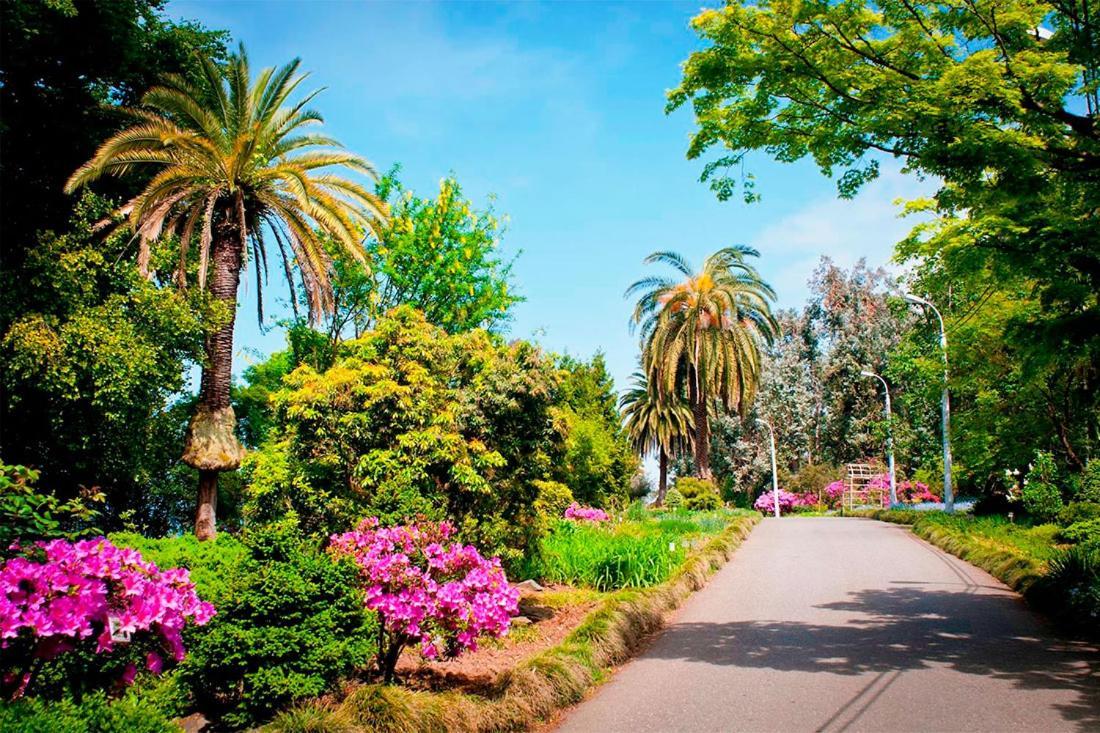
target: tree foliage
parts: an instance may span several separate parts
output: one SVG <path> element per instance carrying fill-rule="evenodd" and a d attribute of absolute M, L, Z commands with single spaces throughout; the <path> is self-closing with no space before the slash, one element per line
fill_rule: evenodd
<path fill-rule="evenodd" d="M 101 199 L 86 195 L 76 208 L 70 230 L 61 233 L 45 232 L 29 255 L 24 272 L 32 277 L 20 287 L 0 288 L 2 311 L 19 314 L 0 336 L 0 373 L 6 398 L 3 413 L 5 459 L 40 469 L 44 482 L 62 497 L 75 497 L 82 487 L 102 487 L 112 514 L 140 505 L 144 495 L 178 457 L 179 448 L 160 428 L 172 399 L 185 385 L 184 368 L 200 359 L 202 339 L 209 324 L 219 317 L 197 297 L 144 280 L 126 254 L 129 237 L 122 233 L 104 239 L 94 228 L 110 209 Z"/>
<path fill-rule="evenodd" d="M 510 282 L 511 262 L 503 259 L 498 252 L 505 227 L 491 207 L 479 211 L 463 194 L 460 184 L 453 176 L 442 179 L 436 198 L 421 198 L 405 187 L 397 177 L 399 171 L 396 167 L 384 176 L 378 187 L 378 195 L 390 204 L 391 222 L 369 246 L 373 267 L 376 274 L 374 302 L 377 312 L 382 314 L 399 305 L 410 305 L 424 313 L 428 321 L 453 334 L 482 327 L 493 332 L 507 323 L 511 307 L 522 300 L 513 290 Z"/>
<path fill-rule="evenodd" d="M 168 20 L 164 12 L 165 0 L 10 0 L 0 4 L 0 106 L 4 110 L 0 128 L 0 187 L 4 192 L 3 215 L 0 219 L 4 269 L 19 269 L 25 253 L 35 246 L 35 233 L 48 228 L 60 233 L 70 219 L 72 200 L 61 191 L 65 181 L 80 164 L 89 158 L 101 141 L 126 123 L 117 108 L 135 103 L 165 73 L 190 74 L 197 70 L 196 53 L 218 60 L 224 58 L 226 32 L 209 30 L 194 22 Z M 106 193 L 120 197 L 136 192 L 140 178 L 111 187 Z"/>

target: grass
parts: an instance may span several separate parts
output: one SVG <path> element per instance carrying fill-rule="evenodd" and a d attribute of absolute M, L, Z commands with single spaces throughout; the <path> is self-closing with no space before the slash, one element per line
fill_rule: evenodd
<path fill-rule="evenodd" d="M 542 602 L 567 604 L 602 597 L 602 601 L 562 643 L 533 657 L 502 676 L 491 695 L 420 692 L 395 686 L 363 685 L 338 703 L 313 703 L 282 714 L 266 729 L 280 733 L 356 731 L 408 731 L 412 733 L 483 733 L 526 730 L 559 710 L 580 700 L 588 688 L 605 677 L 608 669 L 634 655 L 648 635 L 662 626 L 664 615 L 705 584 L 707 578 L 727 560 L 760 519 L 756 512 L 726 512 L 719 532 L 703 532 L 713 526 L 715 517 L 657 517 L 654 526 L 669 519 L 679 522 L 680 537 L 694 537 L 697 541 L 665 582 L 646 588 L 630 588 L 603 595 L 586 589 L 547 592 Z M 660 534 L 662 530 L 646 527 L 628 527 L 622 531 Z"/>
<path fill-rule="evenodd" d="M 524 574 L 546 582 L 579 585 L 602 591 L 650 587 L 666 581 L 683 562 L 690 547 L 699 538 L 720 532 L 738 512 L 720 512 L 699 513 L 664 513 L 640 519 L 628 518 L 621 522 L 598 524 L 563 522 L 541 542 L 537 552 L 524 568 Z"/>

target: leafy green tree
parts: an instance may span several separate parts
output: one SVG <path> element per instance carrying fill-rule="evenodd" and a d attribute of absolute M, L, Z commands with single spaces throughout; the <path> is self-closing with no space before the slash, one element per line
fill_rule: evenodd
<path fill-rule="evenodd" d="M 709 413 L 714 401 L 726 409 L 745 409 L 755 395 L 761 368 L 761 344 L 771 343 L 779 329 L 769 307 L 776 295 L 745 258 L 759 256 L 752 248 L 738 246 L 721 249 L 708 257 L 697 273 L 679 254 L 659 251 L 647 257 L 645 263 L 663 263 L 674 268 L 681 279 L 653 276 L 637 281 L 628 288 L 626 296 L 641 293 L 632 317 L 632 324 L 641 326 L 644 366 L 660 394 L 685 394 L 693 409 L 695 469 L 700 478 L 711 479 Z"/>
<path fill-rule="evenodd" d="M 615 386 L 602 353 L 598 353 L 588 362 L 566 356 L 556 359 L 561 376 L 555 394 L 552 415 L 560 433 L 562 454 L 555 464 L 554 477 L 567 485 L 578 501 L 599 507 L 626 500 L 630 493 L 630 485 L 640 465 L 632 450 L 617 405 Z"/>
<path fill-rule="evenodd" d="M 0 4 L 0 144 L 0 190 L 4 191 L 0 220 L 1 257 L 5 271 L 19 271 L 24 257 L 35 245 L 37 232 L 48 229 L 61 233 L 70 219 L 73 202 L 62 189 L 74 169 L 93 154 L 99 142 L 126 123 L 118 108 L 133 105 L 164 73 L 197 73 L 196 53 L 224 60 L 226 32 L 208 30 L 196 23 L 169 20 L 164 14 L 165 0 L 7 0 Z M 116 183 L 107 194 L 128 198 L 138 191 L 140 179 Z M 0 316 L 0 328 L 5 327 L 9 313 Z"/>
<path fill-rule="evenodd" d="M 321 240 L 321 231 L 339 244 L 345 256 L 364 260 L 361 239 L 384 215 L 384 203 L 359 184 L 330 170 L 333 166 L 375 175 L 364 159 L 339 149 L 337 141 L 305 129 L 323 118 L 306 106 L 317 92 L 290 102 L 304 78 L 296 60 L 278 69 L 264 69 L 253 80 L 243 48 L 222 67 L 207 57 L 201 59 L 202 81 L 195 83 L 180 75 L 170 75 L 144 95 L 141 107 L 131 111 L 136 123 L 109 138 L 65 186 L 71 192 L 105 175 L 123 175 L 136 165 L 150 165 L 158 171 L 145 188 L 126 205 L 130 225 L 139 240 L 138 269 L 148 273 L 153 245 L 169 233 L 178 233 L 180 245 L 179 281 L 183 286 L 188 249 L 196 238 L 199 246 L 198 289 L 209 288 L 211 298 L 222 306 L 226 316 L 207 338 L 200 396 L 188 432 L 183 460 L 200 472 L 195 531 L 203 539 L 214 537 L 218 473 L 237 469 L 244 454 L 235 434 L 236 420 L 230 401 L 233 332 L 240 278 L 249 257 L 255 270 L 258 304 L 262 304 L 262 273 L 267 269 L 266 234 L 271 233 L 291 282 L 291 260 L 298 267 L 311 314 L 331 311 L 330 258 Z"/>
<path fill-rule="evenodd" d="M 70 229 L 62 234 L 44 233 L 28 258 L 24 272 L 33 276 L 19 288 L 0 288 L 0 304 L 21 314 L 0 335 L 0 383 L 7 398 L 2 419 L 5 426 L 4 459 L 40 469 L 45 484 L 62 498 L 70 498 L 97 486 L 107 495 L 107 524 L 127 509 L 141 509 L 153 488 L 178 458 L 179 442 L 171 427 L 170 403 L 185 386 L 185 367 L 201 358 L 203 338 L 212 317 L 199 295 L 161 287 L 142 278 L 126 254 L 130 239 L 124 232 L 102 238 L 95 225 L 111 211 L 105 202 L 88 194 L 77 204 Z"/>
<path fill-rule="evenodd" d="M 934 222 L 919 226 L 897 254 L 925 272 L 919 280 L 944 292 L 936 300 L 950 313 L 966 314 L 987 292 L 1017 302 L 1019 289 L 1030 291 L 1029 306 L 1017 308 L 1001 333 L 1006 343 L 1003 355 L 1024 365 L 1025 371 L 1050 375 L 1032 383 L 1053 394 L 1062 453 L 1078 471 L 1096 440 L 1100 367 L 1100 252 L 1096 211 L 1100 203 L 1100 129 L 1097 125 L 1098 16 L 1090 1 L 1083 5 L 1025 0 L 922 2 L 765 2 L 732 4 L 697 15 L 693 25 L 707 44 L 686 62 L 681 85 L 669 95 L 669 108 L 691 105 L 698 125 L 688 155 L 697 158 L 716 146 L 730 152 L 708 163 L 703 174 L 723 199 L 742 189 L 749 199 L 755 197 L 751 179 L 731 177 L 752 152 L 763 151 L 785 162 L 809 157 L 828 175 L 838 174 L 840 195 L 851 196 L 876 174 L 883 154 L 901 158 L 910 172 L 936 177 L 944 183 L 931 199 L 911 203 L 910 210 L 935 214 Z M 999 408 L 1027 413 L 1024 393 Z"/>
<path fill-rule="evenodd" d="M 634 449 L 641 456 L 657 454 L 659 472 L 656 505 L 662 505 L 668 488 L 668 473 L 670 458 L 689 448 L 693 431 L 693 415 L 689 406 L 677 395 L 661 396 L 656 390 L 651 388 L 644 372 L 635 372 L 631 389 L 623 394 L 620 404 L 625 420 L 625 428 Z"/>
<path fill-rule="evenodd" d="M 499 257 L 499 245 L 505 229 L 492 208 L 479 211 L 463 195 L 459 183 L 452 177 L 441 179 L 437 198 L 420 198 L 404 187 L 397 177 L 399 169 L 394 167 L 380 182 L 376 193 L 390 204 L 391 222 L 369 246 L 376 282 L 374 305 L 379 314 L 401 305 L 410 305 L 424 313 L 428 321 L 454 333 L 480 328 L 496 330 L 508 321 L 510 308 L 523 300 L 512 291 L 510 281 L 512 263 Z"/>

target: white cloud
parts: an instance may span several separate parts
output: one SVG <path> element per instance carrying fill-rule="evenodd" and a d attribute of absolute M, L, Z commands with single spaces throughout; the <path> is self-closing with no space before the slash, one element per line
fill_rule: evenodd
<path fill-rule="evenodd" d="M 881 175 L 850 201 L 832 196 L 811 201 L 801 208 L 763 228 L 750 243 L 762 253 L 762 270 L 776 289 L 783 307 L 801 306 L 808 294 L 806 283 L 822 256 L 828 256 L 839 265 L 849 267 L 863 257 L 872 265 L 887 265 L 893 253 L 894 245 L 906 235 L 917 221 L 913 218 L 900 218 L 901 208 L 895 201 L 929 195 L 935 188 L 934 182 L 920 180 L 914 176 L 902 173 L 898 164 L 892 163 L 883 166 Z M 768 262 L 783 262 L 781 269 L 768 267 Z"/>

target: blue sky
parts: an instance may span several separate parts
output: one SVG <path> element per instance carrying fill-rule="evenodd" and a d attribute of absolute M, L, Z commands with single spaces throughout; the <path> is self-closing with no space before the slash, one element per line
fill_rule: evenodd
<path fill-rule="evenodd" d="M 680 65 L 698 43 L 688 24 L 699 3 L 405 3 L 173 0 L 168 13 L 230 31 L 235 41 L 243 41 L 256 68 L 300 57 L 313 85 L 328 87 L 315 105 L 326 117 L 326 130 L 383 169 L 400 162 L 404 181 L 424 196 L 436 191 L 441 177 L 453 172 L 474 201 L 483 205 L 493 193 L 497 210 L 511 218 L 504 245 L 507 252 L 520 252 L 514 271 L 516 287 L 528 300 L 516 308 L 510 336 L 534 338 L 551 350 L 585 357 L 602 348 L 620 389 L 635 367 L 637 344 L 626 327 L 631 305 L 622 298 L 626 286 L 650 270 L 640 260 L 655 249 L 677 249 L 696 263 L 713 250 L 731 243 L 747 243 L 761 250 L 760 269 L 778 291 L 780 307 L 800 306 L 806 296 L 805 282 L 822 254 L 849 265 L 861 257 L 882 265 L 911 223 L 898 219 L 894 199 L 919 195 L 929 189 L 888 162 L 883 176 L 850 202 L 837 200 L 834 184 L 808 163 L 780 164 L 759 156 L 750 163 L 763 201 L 748 206 L 740 201 L 720 202 L 698 178 L 703 163 L 684 156 L 693 121 L 688 110 L 664 114 L 665 92 L 678 83 Z M 237 369 L 284 344 L 278 328 L 262 333 L 256 324 L 252 283 L 242 290 L 237 336 Z M 267 292 L 284 299 L 286 290 L 273 286 Z"/>

